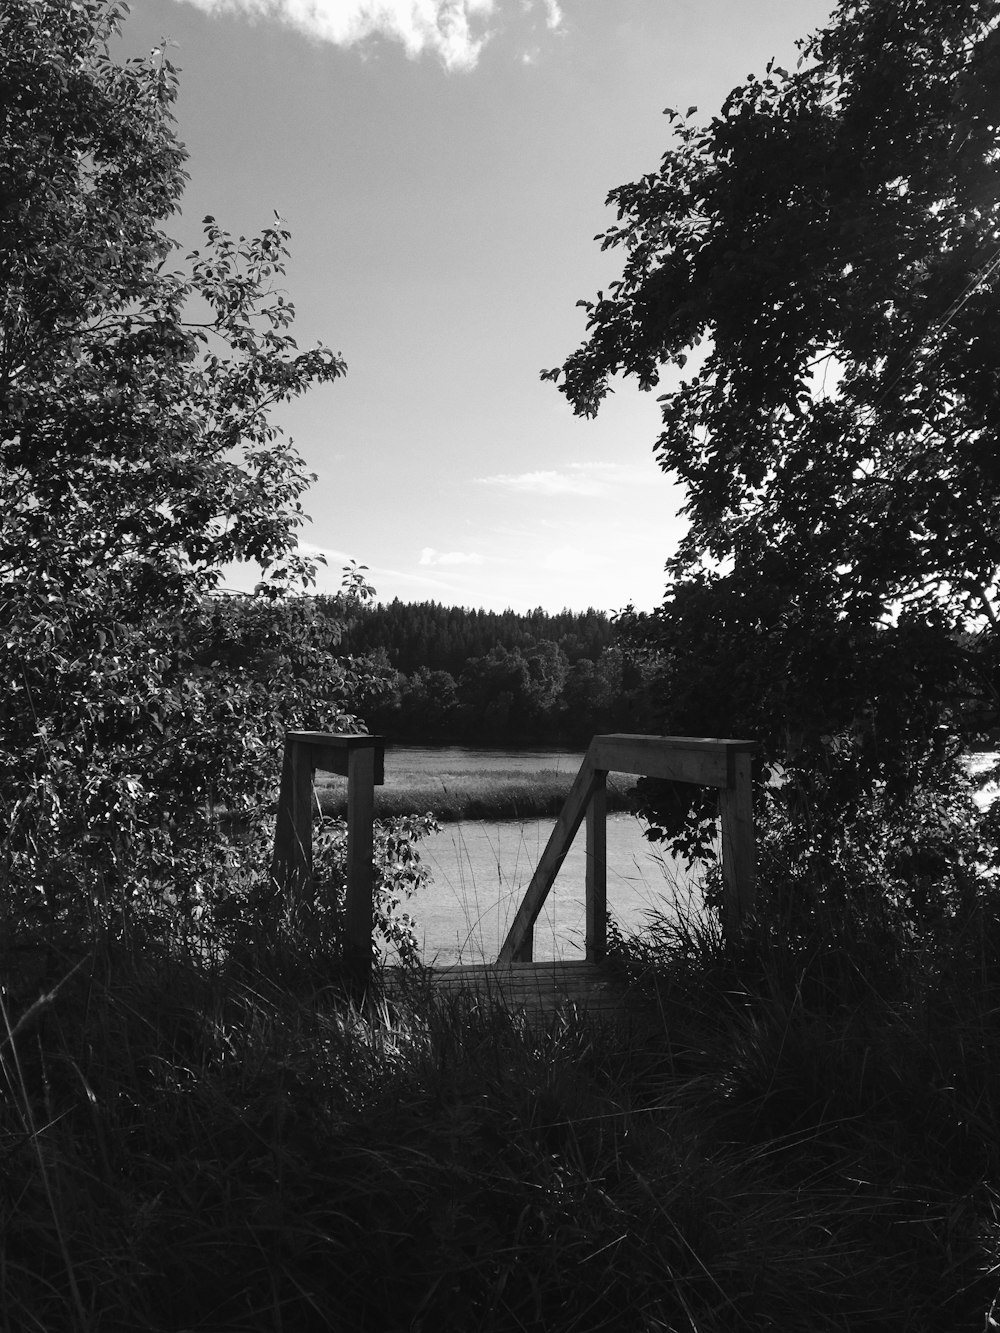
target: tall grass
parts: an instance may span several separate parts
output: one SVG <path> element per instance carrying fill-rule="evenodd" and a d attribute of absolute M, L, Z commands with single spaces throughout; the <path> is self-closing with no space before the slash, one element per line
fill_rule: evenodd
<path fill-rule="evenodd" d="M 607 1026 L 572 1012 L 532 1024 L 480 1000 L 436 999 L 420 972 L 359 1009 L 337 993 L 335 957 L 297 967 L 294 938 L 278 941 L 240 962 L 169 951 L 95 950 L 24 986 L 8 971 L 2 1033 L 0 1327 L 12 1330 L 211 1330 L 215 1333 L 316 1330 L 690 1330 L 982 1330 L 999 1284 L 996 1208 L 1000 1138 L 1000 924 L 983 910 L 947 940 L 885 969 L 878 940 L 857 923 L 849 956 L 757 926 L 738 952 L 726 949 L 709 919 L 662 920 L 617 953 L 637 992 L 629 1022 Z"/>
<path fill-rule="evenodd" d="M 614 962 L 631 989 L 628 1018 L 609 1024 L 572 1010 L 534 1021 L 478 997 L 438 995 L 419 966 L 377 981 L 360 1005 L 341 987 L 336 941 L 315 914 L 275 913 L 264 930 L 249 881 L 210 949 L 191 932 L 124 931 L 73 945 L 68 934 L 34 936 L 27 916 L 0 933 L 0 1328 L 5 1333 L 339 1333 L 673 1330 L 689 1333 L 938 1333 L 984 1333 L 1000 1309 L 1000 902 L 986 876 L 926 922 L 898 910 L 848 863 L 831 872 L 788 865 L 765 858 L 759 911 L 739 941 L 727 945 L 704 907 L 652 917 L 639 939 L 612 932 Z"/>
<path fill-rule="evenodd" d="M 375 813 L 382 818 L 427 811 L 440 821 L 546 818 L 558 816 L 576 773 L 553 770 L 526 771 L 521 769 L 480 771 L 471 769 L 431 777 L 414 771 L 386 772 L 386 786 L 375 789 Z M 330 781 L 318 788 L 320 806 L 324 814 L 343 817 L 347 807 L 346 785 Z M 612 779 L 608 784 L 607 807 L 610 811 L 625 811 L 631 807 L 627 784 Z"/>

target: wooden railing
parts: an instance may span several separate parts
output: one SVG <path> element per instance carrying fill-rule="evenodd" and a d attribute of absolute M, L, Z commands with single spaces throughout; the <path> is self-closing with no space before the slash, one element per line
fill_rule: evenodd
<path fill-rule="evenodd" d="M 720 789 L 722 864 L 725 893 L 725 928 L 728 936 L 734 936 L 754 904 L 755 848 L 751 793 L 751 755 L 754 745 L 747 741 L 612 734 L 593 738 L 499 954 L 498 965 L 532 960 L 534 924 L 582 822 L 586 819 L 586 958 L 598 962 L 606 953 L 607 884 L 606 879 L 606 780 L 609 771 L 695 783 Z"/>
<path fill-rule="evenodd" d="M 610 771 L 702 784 L 719 789 L 726 933 L 735 935 L 754 901 L 755 849 L 751 794 L 751 743 L 743 741 L 614 734 L 593 737 L 500 952 L 497 965 L 531 961 L 534 924 L 581 823 L 586 819 L 586 957 L 598 962 L 606 953 L 607 876 L 606 867 L 606 779 Z M 294 731 L 286 735 L 272 865 L 272 880 L 291 898 L 309 891 L 312 872 L 312 836 L 313 778 L 317 769 L 345 776 L 348 782 L 345 966 L 361 990 L 367 986 L 372 962 L 374 786 L 384 783 L 384 741 L 382 737 Z"/>
<path fill-rule="evenodd" d="M 293 730 L 286 735 L 271 874 L 279 889 L 292 899 L 308 890 L 312 874 L 312 832 L 313 778 L 317 769 L 346 777 L 348 783 L 345 942 L 345 968 L 362 990 L 367 984 L 372 960 L 374 786 L 384 784 L 384 738 L 367 735 L 343 735 Z"/>

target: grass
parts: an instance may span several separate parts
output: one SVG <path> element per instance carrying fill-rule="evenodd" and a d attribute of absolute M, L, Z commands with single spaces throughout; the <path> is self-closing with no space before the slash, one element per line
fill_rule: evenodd
<path fill-rule="evenodd" d="M 492 769 L 487 771 L 471 766 L 429 777 L 424 770 L 410 770 L 395 766 L 386 773 L 386 784 L 375 791 L 376 817 L 385 818 L 418 812 L 429 813 L 442 822 L 469 820 L 517 819 L 556 817 L 560 811 L 575 776 L 575 771 L 553 770 Z M 319 800 L 323 814 L 344 818 L 347 806 L 346 785 L 317 773 Z M 612 777 L 608 784 L 608 811 L 624 811 L 630 809 L 628 786 Z"/>
<path fill-rule="evenodd" d="M 0 1046 L 0 1207 L 0 1328 L 14 1331 L 278 1333 L 460 1329 L 470 1332 L 631 1330 L 916 1333 L 988 1329 L 1000 1280 L 1000 922 L 985 909 L 929 949 L 912 943 L 886 960 L 883 937 L 856 921 L 848 949 L 755 928 L 737 951 L 725 949 L 709 919 L 662 920 L 617 952 L 638 993 L 629 1023 L 604 1027 L 572 1012 L 535 1025 L 479 1002 L 434 999 L 416 971 L 404 997 L 355 1006 L 336 990 L 337 962 L 286 938 L 221 961 L 164 949 L 101 948 L 39 962 L 30 983 L 6 954 Z"/>

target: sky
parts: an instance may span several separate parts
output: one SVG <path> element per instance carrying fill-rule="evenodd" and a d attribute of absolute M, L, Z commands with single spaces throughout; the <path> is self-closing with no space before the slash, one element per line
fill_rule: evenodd
<path fill-rule="evenodd" d="M 316 590 L 335 593 L 348 560 L 365 565 L 380 600 L 424 601 L 500 610 L 654 608 L 663 597 L 663 568 L 682 531 L 683 492 L 657 465 L 653 451 L 660 419 L 656 398 L 623 379 L 594 420 L 578 418 L 540 370 L 560 365 L 585 337 L 585 315 L 575 304 L 615 280 L 622 262 L 593 239 L 615 221 L 605 202 L 609 190 L 655 169 L 670 142 L 664 108 L 696 106 L 707 120 L 746 75 L 796 59 L 795 42 L 827 19 L 831 0 L 132 0 L 118 53 L 145 54 L 166 39 L 168 56 L 181 73 L 176 128 L 190 155 L 182 214 L 167 228 L 186 250 L 197 246 L 205 214 L 236 235 L 257 233 L 279 213 L 293 233 L 285 288 L 296 309 L 295 335 L 301 348 L 322 342 L 345 357 L 348 374 L 274 413 L 317 479 L 306 496 L 302 547 L 327 557 Z M 255 571 L 231 569 L 228 586 L 251 588 Z"/>

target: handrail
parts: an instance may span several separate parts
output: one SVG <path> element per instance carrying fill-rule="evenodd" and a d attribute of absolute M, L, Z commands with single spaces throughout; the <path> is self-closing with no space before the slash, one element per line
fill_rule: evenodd
<path fill-rule="evenodd" d="M 306 891 L 312 876 L 312 787 L 316 769 L 345 776 L 348 782 L 347 847 L 344 962 L 348 974 L 362 990 L 367 987 L 372 960 L 373 900 L 374 786 L 384 784 L 384 739 L 379 736 L 289 730 L 286 734 L 271 872 L 272 879 L 286 895 L 297 896 Z"/>
<path fill-rule="evenodd" d="M 719 788 L 726 934 L 733 938 L 754 904 L 755 850 L 751 787 L 751 741 L 633 735 L 619 733 L 593 737 L 497 959 L 500 966 L 532 960 L 534 924 L 582 821 L 587 820 L 586 923 L 586 954 L 588 961 L 598 961 L 606 953 L 606 779 L 609 771 L 695 783 Z"/>
<path fill-rule="evenodd" d="M 608 734 L 593 737 L 501 949 L 497 965 L 531 960 L 534 924 L 581 824 L 586 820 L 586 951 L 588 961 L 599 961 L 606 952 L 606 779 L 609 771 L 686 781 L 720 789 L 726 934 L 733 937 L 754 905 L 755 849 L 750 777 L 753 742 L 735 740 Z M 344 735 L 292 730 L 286 734 L 271 873 L 274 883 L 289 896 L 306 892 L 312 875 L 312 783 L 316 769 L 337 773 L 348 780 L 345 964 L 348 974 L 362 992 L 368 985 L 372 958 L 373 898 L 374 786 L 384 784 L 384 737 L 359 734 Z"/>

